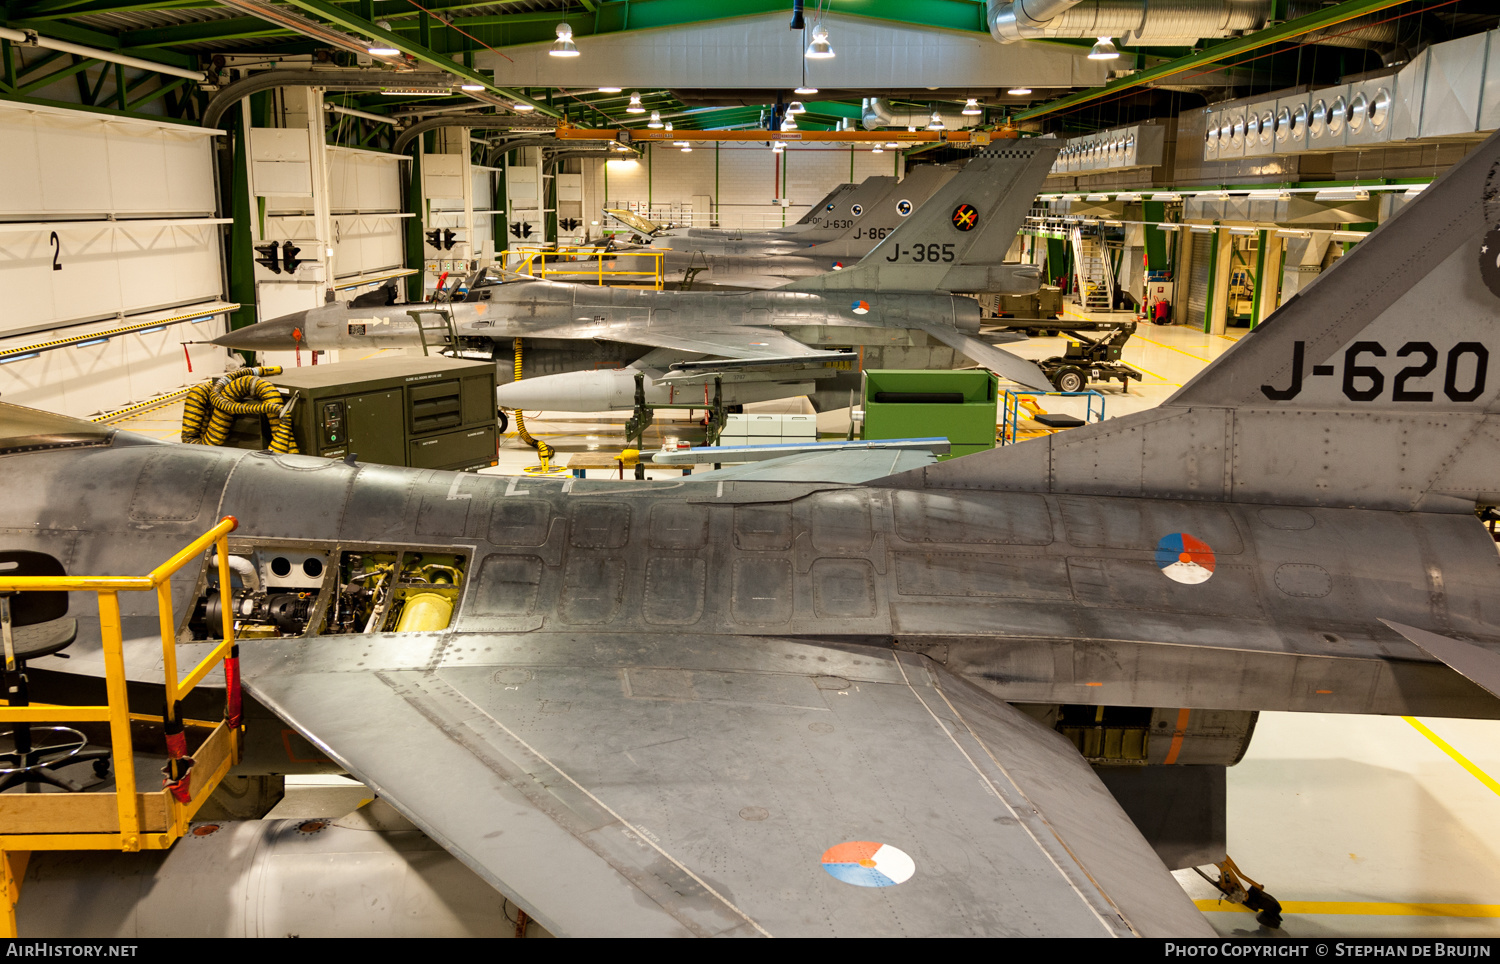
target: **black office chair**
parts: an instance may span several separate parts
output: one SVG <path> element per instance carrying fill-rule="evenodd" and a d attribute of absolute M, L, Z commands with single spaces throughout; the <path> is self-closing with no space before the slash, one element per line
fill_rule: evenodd
<path fill-rule="evenodd" d="M 57 591 L 26 591 L 0 594 L 0 643 L 5 695 L 10 707 L 30 705 L 26 661 L 62 651 L 77 638 L 77 620 L 68 617 L 68 593 Z M 27 792 L 43 783 L 71 792 L 82 788 L 61 779 L 54 771 L 89 761 L 100 779 L 109 774 L 110 750 L 89 747 L 87 736 L 73 727 L 19 723 L 14 730 L 0 734 L 0 739 L 9 738 L 11 750 L 0 750 L 0 793 L 22 784 Z M 0 551 L 0 574 L 7 576 L 61 576 L 67 573 L 60 562 L 47 554 L 28 551 Z M 36 736 L 45 733 L 49 742 L 37 746 Z"/>

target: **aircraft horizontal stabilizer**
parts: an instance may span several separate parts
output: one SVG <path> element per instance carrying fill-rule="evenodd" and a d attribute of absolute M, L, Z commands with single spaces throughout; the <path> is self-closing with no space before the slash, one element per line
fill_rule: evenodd
<path fill-rule="evenodd" d="M 1500 654 L 1471 643 L 1436 634 L 1381 618 L 1380 622 L 1401 635 L 1419 648 L 1494 695 L 1500 698 Z"/>
<path fill-rule="evenodd" d="M 1054 391 L 1053 387 L 1047 377 L 1035 363 L 995 347 L 976 337 L 964 334 L 946 326 L 933 324 L 918 327 L 942 343 L 960 352 L 978 364 L 1000 376 L 1037 391 Z"/>

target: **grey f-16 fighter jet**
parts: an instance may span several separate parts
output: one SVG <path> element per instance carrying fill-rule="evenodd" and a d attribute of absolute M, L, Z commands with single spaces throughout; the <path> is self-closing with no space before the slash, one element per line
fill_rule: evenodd
<path fill-rule="evenodd" d="M 826 216 L 790 236 L 728 231 L 707 236 L 708 229 L 689 229 L 686 234 L 661 231 L 656 224 L 625 211 L 607 212 L 650 239 L 650 247 L 621 246 L 619 252 L 662 250 L 664 277 L 694 286 L 760 289 L 782 288 L 791 281 L 841 270 L 864 257 L 958 172 L 953 167 L 928 165 L 916 167 L 898 184 L 893 177 L 870 178 L 849 194 L 825 205 Z"/>
<path fill-rule="evenodd" d="M 207 567 L 171 584 L 178 611 L 242 613 L 242 671 L 248 692 L 557 935 L 1208 936 L 1213 933 L 1168 870 L 1223 859 L 1224 769 L 1244 752 L 1258 710 L 1500 718 L 1500 559 L 1478 514 L 1500 502 L 1500 383 L 1487 370 L 1500 349 L 1499 137 L 1492 137 L 1157 409 L 885 477 L 865 458 L 816 482 L 769 482 L 744 469 L 665 482 L 508 479 L 171 444 L 6 406 L 0 464 L 2 545 L 49 555 L 74 575 L 137 574 L 231 513 L 241 521 L 230 545 L 252 571 L 278 558 L 319 562 L 293 606 L 274 580 L 221 587 Z M 144 681 L 159 673 L 155 609 L 126 599 L 127 665 Z M 73 660 L 36 663 L 75 674 L 97 664 L 97 616 L 83 593 Z M 445 594 L 452 611 L 416 630 L 397 609 L 416 592 Z M 196 615 L 179 626 L 183 661 L 210 645 Z"/>
<path fill-rule="evenodd" d="M 216 344 L 242 350 L 371 349 L 422 344 L 479 345 L 507 353 L 522 338 L 534 367 L 521 382 L 501 387 L 498 404 L 509 408 L 590 411 L 631 406 L 637 371 L 647 373 L 649 403 L 696 397 L 718 376 L 728 404 L 808 394 L 820 380 L 838 378 L 859 347 L 925 345 L 929 339 L 1030 388 L 1051 390 L 1046 377 L 1035 365 L 979 339 L 980 305 L 962 293 L 1036 290 L 1040 268 L 1002 260 L 1049 170 L 1058 146 L 1048 139 L 1032 139 L 982 152 L 856 264 L 768 292 L 678 292 L 607 288 L 534 280 L 510 280 L 492 271 L 471 283 L 465 301 L 449 304 L 359 306 L 334 303 L 242 328 L 215 339 Z"/>

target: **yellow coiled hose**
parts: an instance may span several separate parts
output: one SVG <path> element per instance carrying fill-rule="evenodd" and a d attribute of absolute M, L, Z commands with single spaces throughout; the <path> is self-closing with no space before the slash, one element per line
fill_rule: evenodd
<path fill-rule="evenodd" d="M 281 368 L 275 365 L 258 368 L 244 368 L 233 371 L 218 379 L 194 386 L 185 397 L 181 435 L 181 440 L 186 444 L 224 445 L 237 415 L 263 415 L 268 417 L 273 433 L 269 451 L 281 453 L 298 453 L 289 418 L 280 417 L 284 403 L 277 388 L 258 376 L 280 374 Z"/>
<path fill-rule="evenodd" d="M 525 425 L 524 416 L 521 410 L 517 408 L 514 413 L 518 437 L 524 442 L 537 450 L 540 458 L 549 459 L 553 453 L 552 449 L 545 443 L 531 436 Z M 514 340 L 514 352 L 513 375 L 515 381 L 521 380 L 523 365 L 523 340 L 517 336 Z"/>

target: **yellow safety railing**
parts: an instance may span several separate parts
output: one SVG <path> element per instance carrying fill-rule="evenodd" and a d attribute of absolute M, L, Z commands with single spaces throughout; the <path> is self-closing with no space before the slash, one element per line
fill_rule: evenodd
<path fill-rule="evenodd" d="M 28 853 L 35 850 L 109 849 L 129 852 L 168 848 L 187 831 L 190 821 L 241 754 L 240 727 L 226 718 L 218 723 L 179 719 L 178 704 L 232 653 L 234 644 L 232 607 L 226 600 L 230 583 L 227 537 L 238 525 L 234 517 L 227 517 L 145 576 L 66 576 L 0 577 L 0 593 L 27 591 L 92 591 L 97 593 L 108 705 L 101 706 L 0 706 L 0 724 L 103 722 L 109 723 L 115 787 L 114 792 L 0 794 L 0 937 L 16 936 L 14 906 Z M 179 678 L 171 584 L 173 574 L 202 555 L 211 546 L 216 547 L 219 583 L 226 598 L 223 610 L 223 639 L 185 675 Z M 166 717 L 130 713 L 127 696 L 119 592 L 155 591 L 163 650 Z M 184 802 L 166 788 L 145 794 L 137 791 L 131 722 L 184 723 L 190 730 L 212 730 L 192 751 L 194 776 L 189 798 Z"/>
<path fill-rule="evenodd" d="M 664 286 L 664 251 L 608 251 L 598 248 L 571 247 L 552 249 L 533 249 L 525 248 L 509 249 L 500 253 L 497 260 L 509 270 L 544 279 L 551 275 L 565 275 L 575 280 L 580 276 L 593 275 L 597 284 L 603 285 L 606 278 L 650 278 L 652 287 L 660 291 Z M 650 259 L 652 270 L 622 270 L 616 267 L 605 269 L 605 263 L 620 258 Z"/>

